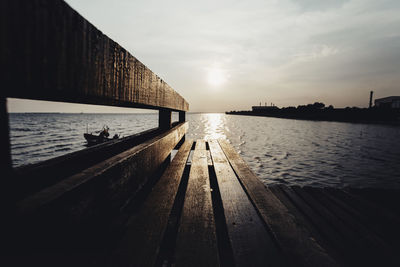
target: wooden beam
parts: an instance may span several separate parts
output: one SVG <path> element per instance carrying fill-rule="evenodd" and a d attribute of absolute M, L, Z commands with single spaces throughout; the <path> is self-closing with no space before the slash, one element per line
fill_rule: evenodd
<path fill-rule="evenodd" d="M 105 160 L 156 136 L 162 133 L 157 127 L 149 130 L 129 136 L 107 142 L 91 147 L 34 164 L 14 168 L 11 181 L 11 186 L 8 190 L 12 190 L 12 199 L 16 200 L 24 198 L 31 194 L 40 191 L 45 188 L 55 184 L 62 180 Z"/>
<path fill-rule="evenodd" d="M 160 250 L 160 246 L 166 230 L 170 214 L 176 197 L 183 173 L 193 142 L 194 141 L 186 141 L 181 147 L 171 163 L 155 186 L 137 214 L 133 215 L 128 224 L 127 230 L 118 246 L 117 250 L 113 254 L 111 261 L 113 266 L 155 266 Z"/>
<path fill-rule="evenodd" d="M 218 140 L 224 152 L 240 181 L 262 218 L 268 226 L 278 243 L 283 252 L 289 256 L 295 263 L 301 266 L 336 266 L 338 265 L 314 239 L 306 228 L 297 222 L 295 218 L 288 210 L 270 190 L 266 188 L 256 175 L 252 172 L 244 161 L 237 153 L 231 145 L 225 140 Z"/>
<path fill-rule="evenodd" d="M 204 140 L 197 140 L 190 171 L 188 184 L 177 238 L 176 247 L 176 266 L 219 266 L 219 260 L 216 236 L 216 232 L 211 193 L 208 169 L 206 145 Z"/>
<path fill-rule="evenodd" d="M 180 111 L 179 114 L 179 122 L 185 122 L 186 120 L 186 112 L 184 111 Z"/>
<path fill-rule="evenodd" d="M 153 109 L 164 108 L 180 111 L 188 110 L 188 103 L 164 81 L 122 47 L 105 35 L 62 0 L 5 0 L 1 1 L 0 54 L 2 70 L 2 88 L 0 95 L 6 97 L 79 103 Z"/>
<path fill-rule="evenodd" d="M 100 229 L 104 229 L 111 220 L 122 213 L 124 208 L 138 193 L 146 185 L 150 178 L 165 161 L 169 156 L 171 151 L 180 140 L 187 130 L 187 124 L 181 124 L 176 128 L 155 137 L 76 174 L 17 203 L 16 222 L 21 224 L 16 234 L 21 235 L 33 234 L 32 241 L 42 234 L 41 240 L 49 239 L 55 242 L 59 239 L 68 238 L 72 236 L 82 235 L 81 239 L 90 232 L 95 233 Z"/>
<path fill-rule="evenodd" d="M 181 125 L 134 147 L 97 164 L 72 176 L 51 187 L 45 189 L 21 201 L 18 205 L 22 214 L 31 213 L 40 207 L 61 198 L 84 184 L 98 180 L 104 179 L 104 176 L 111 176 L 109 182 L 111 187 L 115 181 L 115 183 L 113 189 L 116 197 L 125 199 L 140 189 L 146 178 L 164 161 L 187 130 L 187 124 L 181 124 Z M 118 194 L 117 189 L 122 190 Z"/>
<path fill-rule="evenodd" d="M 329 222 L 330 221 L 325 220 L 325 217 L 321 217 L 316 211 L 309 206 L 305 200 L 290 187 L 284 186 L 278 186 L 282 191 L 289 199 L 300 213 L 306 217 L 309 221 L 316 229 L 318 233 L 323 236 L 325 244 L 329 244 L 330 248 L 334 248 L 334 254 L 338 260 L 339 263 L 346 262 L 350 262 L 353 264 L 357 264 L 357 259 L 354 260 L 355 256 L 349 243 L 346 243 L 341 234 L 336 231 Z M 297 216 L 296 218 L 298 221 L 299 219 Z"/>
<path fill-rule="evenodd" d="M 7 110 L 7 102 L 6 98 L 2 97 L 0 97 L 0 148 L 1 146 L 0 153 L 0 170 L 2 171 L 3 175 L 5 175 L 10 172 L 12 168 L 11 153 L 10 147 L 9 128 L 9 122 Z"/>
<path fill-rule="evenodd" d="M 186 111 L 179 111 L 179 122 L 182 123 L 186 122 Z M 185 141 L 186 137 L 186 135 L 181 139 L 184 141 Z"/>
<path fill-rule="evenodd" d="M 235 261 L 235 266 L 283 266 L 283 258 L 271 235 L 268 232 L 263 223 L 245 192 L 241 186 L 236 176 L 217 141 L 209 141 L 209 145 L 214 168 L 222 201 L 223 207 L 229 239 L 231 244 Z"/>
<path fill-rule="evenodd" d="M 172 120 L 172 114 L 171 110 L 164 109 L 160 109 L 159 112 L 159 128 L 162 129 L 167 129 L 171 128 Z"/>
<path fill-rule="evenodd" d="M 393 253 L 392 246 L 390 246 L 380 237 L 359 222 L 359 218 L 349 215 L 349 213 L 344 211 L 339 207 L 331 202 L 326 196 L 320 188 L 316 189 L 309 187 L 304 187 L 298 189 L 308 194 L 314 201 L 310 206 L 319 206 L 319 213 L 333 225 L 339 229 L 337 232 L 343 234 L 347 239 L 345 242 L 351 246 L 352 252 L 361 264 L 366 265 L 372 264 L 374 266 L 379 265 L 383 258 L 391 262 L 398 261 L 391 257 L 397 253 Z"/>

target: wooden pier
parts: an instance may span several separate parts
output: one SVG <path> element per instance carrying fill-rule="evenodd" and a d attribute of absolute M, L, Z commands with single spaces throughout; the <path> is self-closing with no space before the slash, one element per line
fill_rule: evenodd
<path fill-rule="evenodd" d="M 144 65 L 116 43 L 104 35 L 61 0 L 1 1 L 0 53 L 3 67 L 0 114 L 1 158 L 2 183 L 1 192 L 2 218 L 1 222 L 2 246 L 0 266 L 308 266 L 399 266 L 400 209 L 398 205 L 400 194 L 397 190 L 361 189 L 344 189 L 274 186 L 266 187 L 226 140 L 187 140 L 185 136 L 188 126 L 185 115 L 189 107 L 187 101 Z M 121 139 L 112 141 L 43 162 L 12 169 L 6 101 L 8 97 L 152 109 L 159 110 L 159 127 Z M 172 124 L 170 112 L 179 112 L 179 121 Z M 177 150 L 172 160 L 172 150 Z"/>

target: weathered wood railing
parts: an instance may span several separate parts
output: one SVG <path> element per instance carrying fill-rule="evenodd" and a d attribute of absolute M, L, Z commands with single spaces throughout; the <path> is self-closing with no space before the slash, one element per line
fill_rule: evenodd
<path fill-rule="evenodd" d="M 2 203 L 8 212 L 2 230 L 9 231 L 7 241 L 17 246 L 22 239 L 24 247 L 58 246 L 65 242 L 88 242 L 92 244 L 107 235 L 97 236 L 101 232 L 114 229 L 123 214 L 134 202 L 170 160 L 171 151 L 184 140 L 187 127 L 185 113 L 189 107 L 187 101 L 135 57 L 101 32 L 61 0 L 36 0 L 32 1 L 8 0 L 0 2 L 1 29 L 0 55 L 2 67 L 0 105 L 0 127 L 2 186 Z M 6 101 L 8 97 L 17 98 L 149 109 L 159 110 L 159 127 L 148 131 L 36 164 L 12 169 Z M 171 116 L 172 111 L 179 112 L 179 122 L 172 124 Z"/>

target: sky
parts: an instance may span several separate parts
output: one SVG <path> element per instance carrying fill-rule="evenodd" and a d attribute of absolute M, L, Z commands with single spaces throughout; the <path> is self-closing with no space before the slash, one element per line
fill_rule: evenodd
<path fill-rule="evenodd" d="M 337 107 L 355 106 L 368 107 L 369 93 L 373 89 L 375 98 L 400 94 L 400 1 L 396 0 L 255 0 L 184 1 L 174 0 L 157 1 L 153 0 L 67 0 L 66 2 L 104 33 L 125 48 L 177 91 L 188 101 L 192 112 L 222 112 L 230 110 L 247 110 L 261 102 L 280 106 L 295 106 L 319 101 Z M 65 105 L 9 99 L 9 112 L 28 111 L 50 111 L 57 108 L 59 112 L 107 112 L 120 110 L 101 107 Z"/>

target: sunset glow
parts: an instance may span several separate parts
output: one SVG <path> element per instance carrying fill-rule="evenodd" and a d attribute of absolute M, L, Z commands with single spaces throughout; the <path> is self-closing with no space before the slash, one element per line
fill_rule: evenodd
<path fill-rule="evenodd" d="M 226 76 L 225 72 L 222 69 L 215 67 L 208 69 L 208 73 L 207 80 L 210 85 L 215 86 L 215 87 L 220 86 L 226 82 Z"/>

